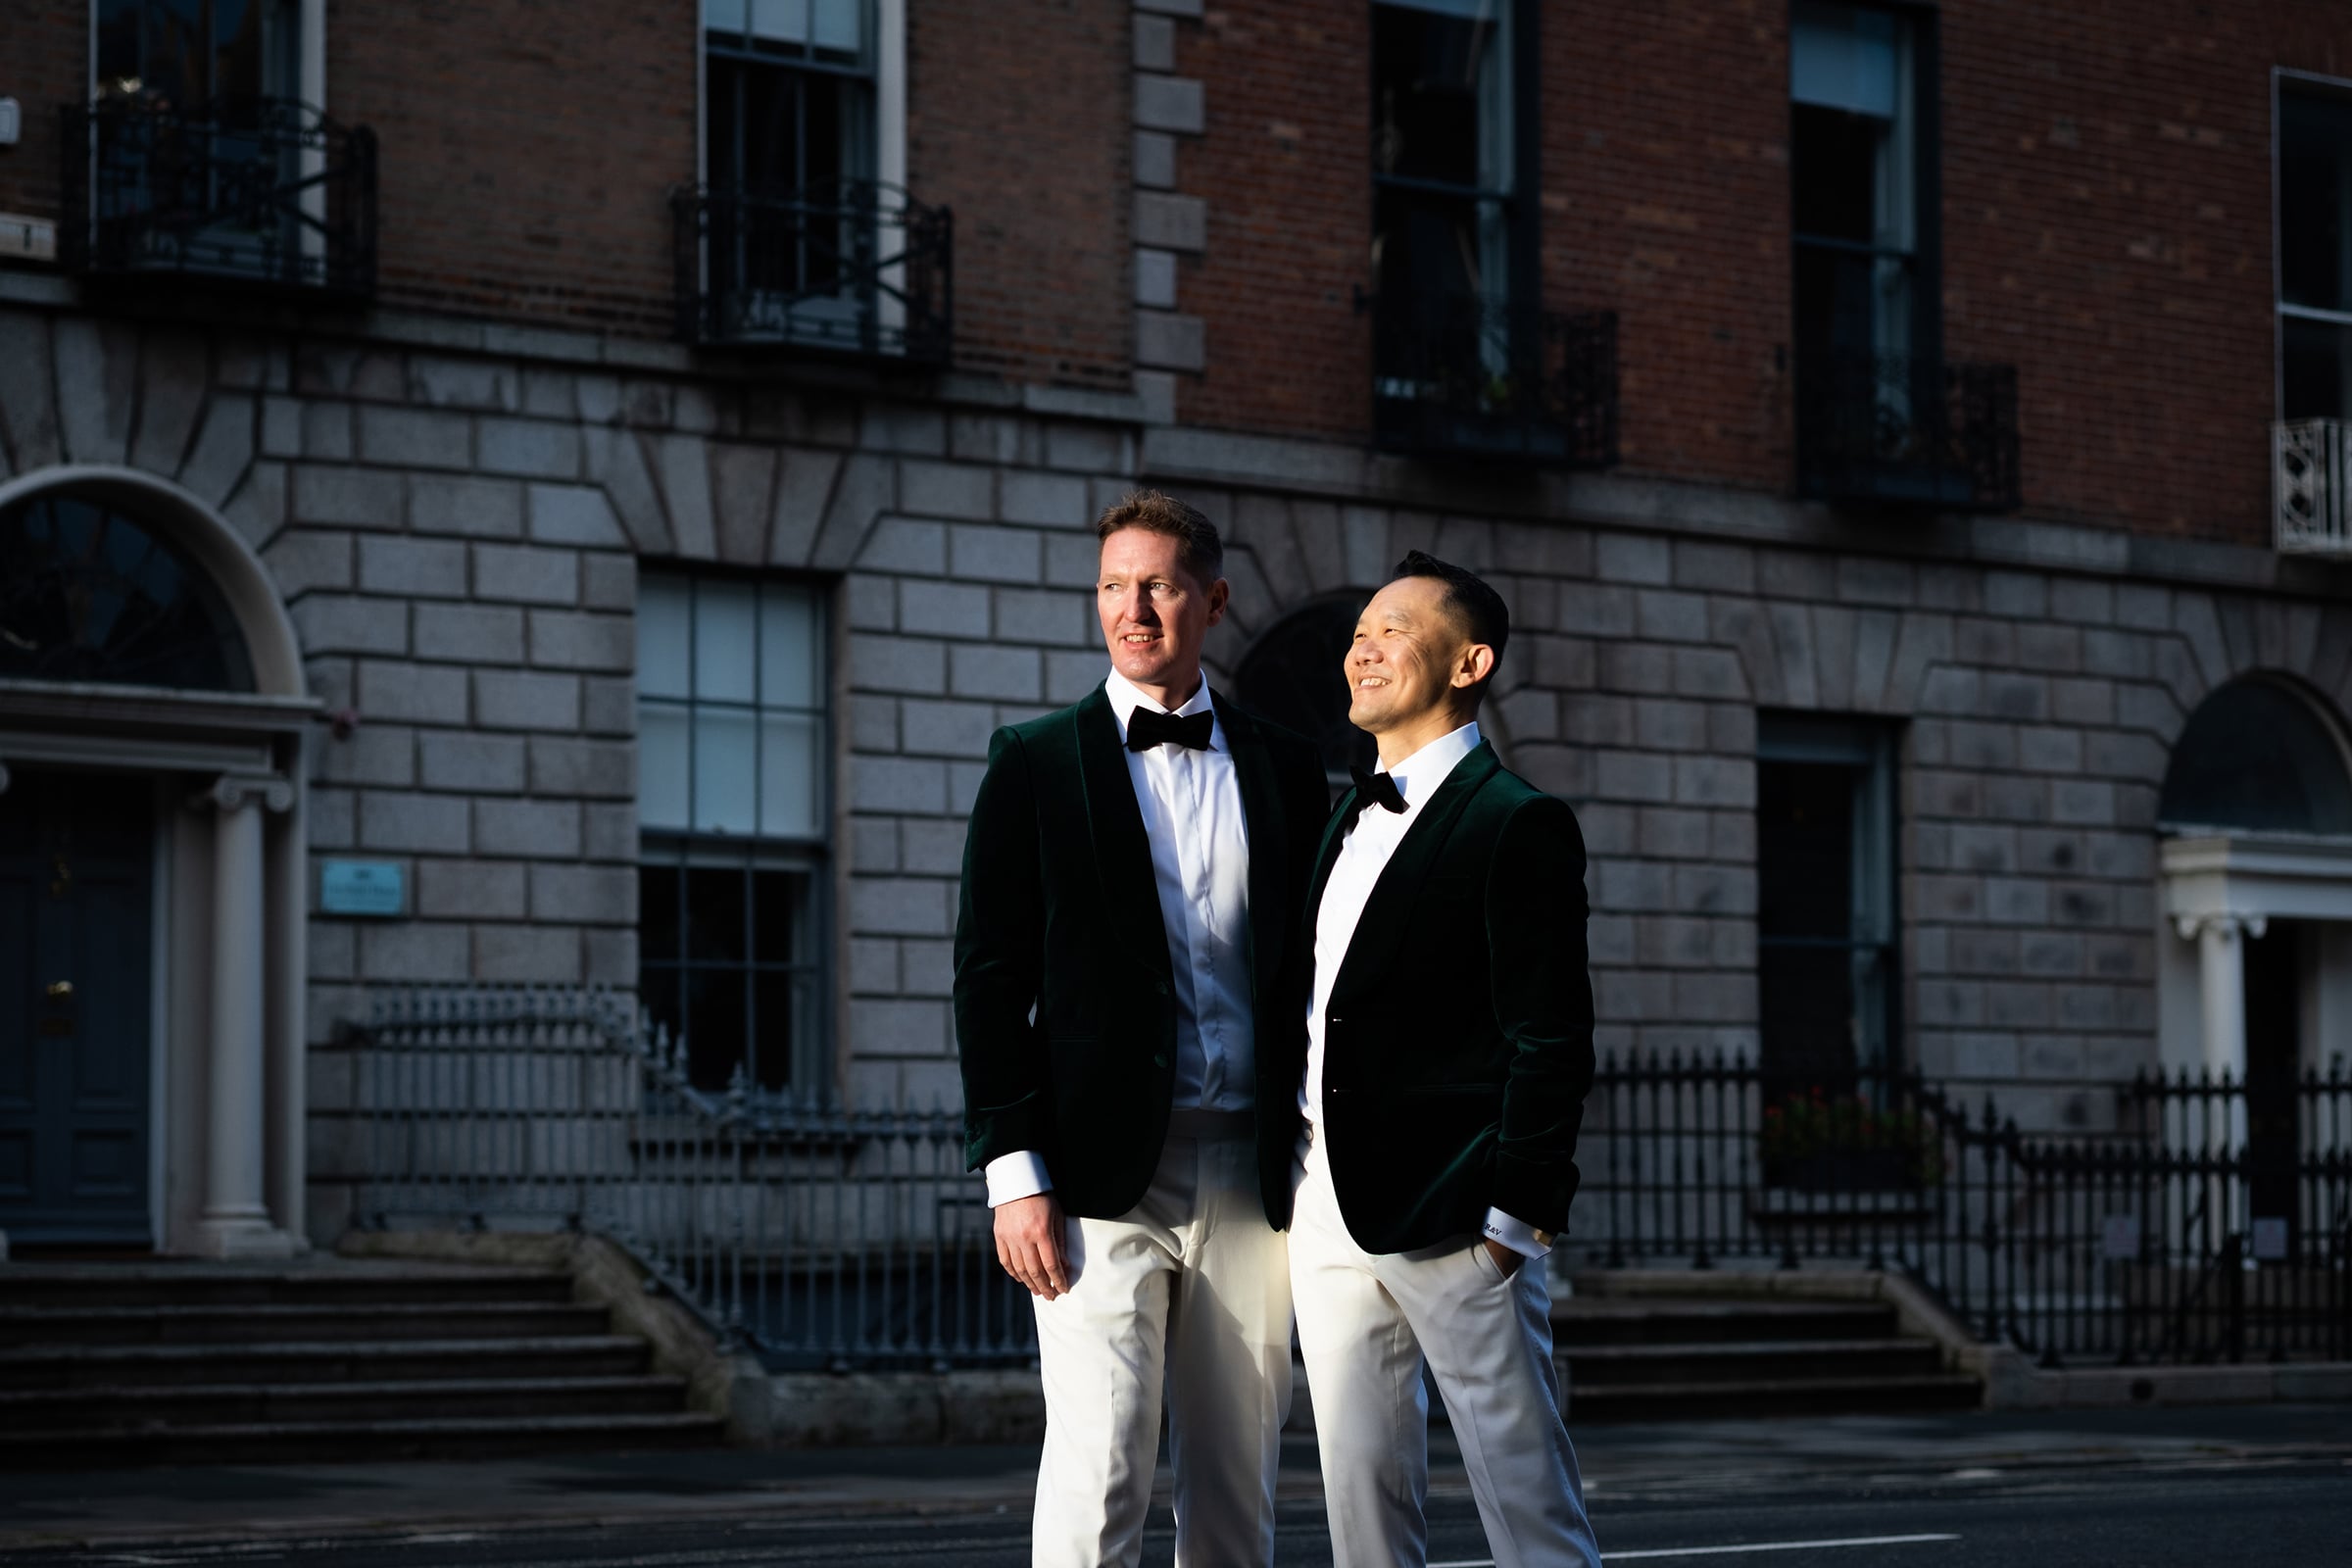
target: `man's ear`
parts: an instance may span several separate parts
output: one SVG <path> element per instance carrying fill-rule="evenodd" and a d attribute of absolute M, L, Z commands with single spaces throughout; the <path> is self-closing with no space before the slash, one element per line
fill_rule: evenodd
<path fill-rule="evenodd" d="M 1491 646 L 1483 644 L 1471 644 L 1466 648 L 1458 661 L 1450 681 L 1452 687 L 1458 689 L 1479 686 L 1492 676 L 1496 662 L 1494 652 Z"/>
<path fill-rule="evenodd" d="M 1230 586 L 1227 580 L 1221 577 L 1211 584 L 1208 591 L 1208 612 L 1206 624 L 1213 625 L 1220 621 L 1229 602 Z"/>

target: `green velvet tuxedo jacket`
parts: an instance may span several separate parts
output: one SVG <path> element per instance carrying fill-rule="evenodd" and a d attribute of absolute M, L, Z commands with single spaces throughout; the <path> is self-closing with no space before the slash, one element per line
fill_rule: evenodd
<path fill-rule="evenodd" d="M 1170 957 L 1143 817 L 1108 697 L 1100 687 L 1070 708 L 996 732 L 968 826 L 956 943 L 955 1011 L 965 1099 L 966 1154 L 971 1167 L 1023 1149 L 1041 1152 L 1065 1213 L 1115 1218 L 1141 1201 L 1164 1150 L 1179 1028 Z M 1328 813 L 1329 787 L 1314 745 L 1211 695 L 1220 726 L 1233 754 L 1250 859 L 1247 880 L 1260 1174 L 1269 1219 L 1284 1224 L 1289 1208 L 1311 945 L 1300 946 L 1300 917 L 1315 847 Z"/>
<path fill-rule="evenodd" d="M 1594 1076 L 1592 998 L 1587 969 L 1585 854 L 1573 809 L 1504 769 L 1484 741 L 1455 766 L 1416 817 L 1371 893 L 1330 994 L 1324 1019 L 1323 1136 L 1340 1209 L 1355 1242 L 1371 1253 L 1402 1251 L 1481 1230 L 1490 1205 L 1541 1229 L 1565 1232 L 1579 1175 L 1574 1160 L 1584 1102 Z M 1307 939 L 1347 828 L 1361 808 L 1351 790 L 1321 838 L 1308 902 Z"/>

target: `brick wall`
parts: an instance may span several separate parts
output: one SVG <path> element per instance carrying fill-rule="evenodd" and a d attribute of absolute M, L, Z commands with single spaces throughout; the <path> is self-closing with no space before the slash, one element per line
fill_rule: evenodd
<path fill-rule="evenodd" d="M 2352 72 L 2352 14 L 2315 0 L 2222 8 L 2180 1 L 2066 7 L 1977 0 L 1939 7 L 1947 352 L 2019 367 L 2027 513 L 2163 533 L 2262 542 L 2267 537 L 2272 369 L 2271 68 Z M 1791 488 L 1787 7 L 1778 0 L 1682 0 L 1642 8 L 1565 0 L 1542 6 L 1544 289 L 1548 308 L 1618 310 L 1626 468 L 1785 493 Z M 1219 6 L 1179 37 L 1181 70 L 1206 80 L 1207 135 L 1185 152 L 1184 187 L 1209 204 L 1210 241 L 1184 280 L 1184 299 L 1206 320 L 1207 369 L 1182 387 L 1183 417 L 1215 428 L 1366 438 L 1368 325 L 1350 304 L 1369 274 L 1369 95 L 1363 0 L 1313 0 L 1313 4 Z"/>
<path fill-rule="evenodd" d="M 333 0 L 327 8 L 328 113 L 343 123 L 373 127 L 379 143 L 379 300 L 384 304 L 661 339 L 673 324 L 672 187 L 691 182 L 697 166 L 700 48 L 698 0 L 430 0 L 391 7 Z M 908 182 L 917 199 L 955 209 L 957 356 L 965 366 L 1021 380 L 1124 390 L 1131 354 L 1127 246 L 1128 20 L 1124 11 L 1066 0 L 908 0 Z M 21 99 L 27 119 L 24 143 L 0 152 L 0 212 L 57 216 L 56 107 L 86 89 L 88 0 L 22 0 L 0 39 L 0 91 Z"/>
<path fill-rule="evenodd" d="M 327 14 L 328 111 L 342 122 L 372 126 L 379 144 L 380 289 L 385 301 L 665 336 L 670 319 L 671 263 L 667 191 L 695 176 L 699 31 L 697 0 L 422 0 L 396 7 L 335 0 Z"/>
<path fill-rule="evenodd" d="M 908 179 L 920 199 L 951 206 L 956 214 L 957 352 L 960 364 L 1020 379 L 1125 390 L 1131 350 L 1128 249 L 1128 23 L 1124 8 L 1095 0 L 907 0 L 909 67 Z"/>
<path fill-rule="evenodd" d="M 0 95 L 18 99 L 23 115 L 23 138 L 16 147 L 0 148 L 0 212 L 53 220 L 57 212 L 60 163 L 58 106 L 80 99 L 87 87 L 89 5 L 72 0 L 15 0 L 0 21 Z"/>

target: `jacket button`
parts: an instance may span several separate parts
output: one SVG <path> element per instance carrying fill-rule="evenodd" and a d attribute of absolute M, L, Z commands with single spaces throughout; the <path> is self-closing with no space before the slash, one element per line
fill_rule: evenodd
<path fill-rule="evenodd" d="M 1155 1068 L 1164 1069 L 1169 1066 L 1169 1059 L 1165 1053 L 1154 1054 L 1153 1061 Z"/>
<path fill-rule="evenodd" d="M 1163 998 L 1169 995 L 1170 987 L 1167 981 L 1162 980 L 1155 983 L 1155 994 Z"/>

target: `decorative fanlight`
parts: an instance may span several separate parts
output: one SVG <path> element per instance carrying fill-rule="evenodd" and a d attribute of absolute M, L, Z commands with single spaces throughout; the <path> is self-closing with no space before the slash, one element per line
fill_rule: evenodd
<path fill-rule="evenodd" d="M 70 492 L 34 496 L 0 513 L 0 677 L 251 692 L 255 684 L 248 653 L 229 607 L 207 575 L 187 555 L 151 528 L 103 500 Z"/>

